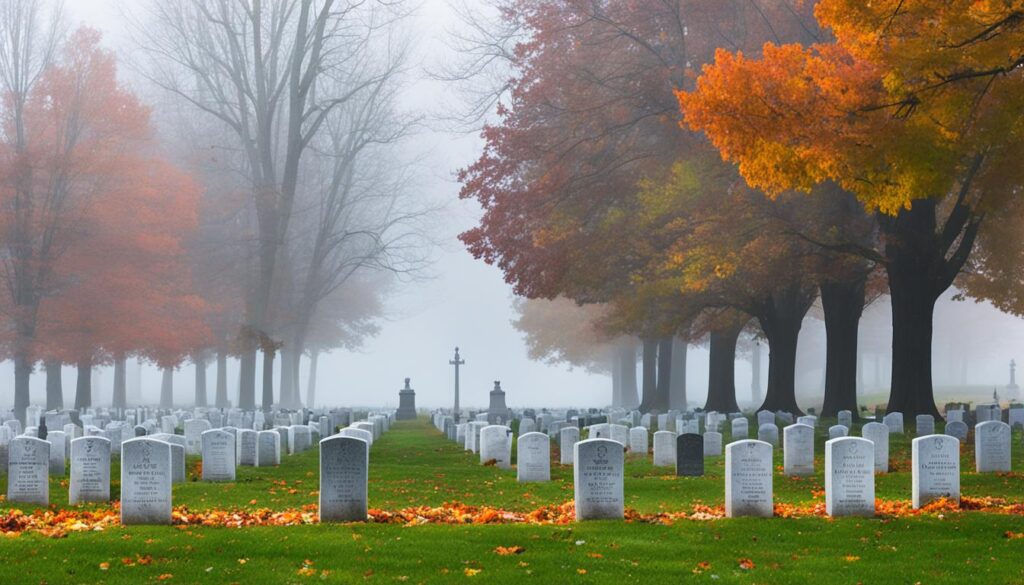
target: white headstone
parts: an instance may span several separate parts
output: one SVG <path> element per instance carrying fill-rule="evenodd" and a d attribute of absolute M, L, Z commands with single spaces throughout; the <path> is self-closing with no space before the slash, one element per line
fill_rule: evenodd
<path fill-rule="evenodd" d="M 230 432 L 220 429 L 203 431 L 201 436 L 202 450 L 202 481 L 234 481 L 236 477 L 236 443 L 235 436 Z"/>
<path fill-rule="evenodd" d="M 1006 423 L 995 420 L 979 423 L 975 428 L 975 446 L 976 468 L 977 473 L 992 472 L 1011 472 L 1011 427 Z"/>
<path fill-rule="evenodd" d="M 849 435 L 849 430 L 847 426 L 837 424 L 830 427 L 829 430 L 829 439 L 833 439 L 845 437 Z"/>
<path fill-rule="evenodd" d="M 617 424 L 611 424 L 609 427 L 611 439 L 620 442 L 625 448 L 629 443 L 629 428 L 623 425 Z"/>
<path fill-rule="evenodd" d="M 944 434 L 955 437 L 962 443 L 967 439 L 969 430 L 967 424 L 961 421 L 955 421 L 946 423 Z"/>
<path fill-rule="evenodd" d="M 876 473 L 888 473 L 889 438 L 890 431 L 888 426 L 884 424 L 876 422 L 869 422 L 862 426 L 862 437 L 872 442 L 874 451 L 874 469 Z"/>
<path fill-rule="evenodd" d="M 734 440 L 749 439 L 749 424 L 747 418 L 736 418 L 731 421 L 731 438 Z"/>
<path fill-rule="evenodd" d="M 934 416 L 927 414 L 916 415 L 915 422 L 916 437 L 930 435 L 935 433 L 935 429 Z"/>
<path fill-rule="evenodd" d="M 852 428 L 853 424 L 853 420 L 852 411 L 848 410 L 840 410 L 837 414 L 837 420 L 838 424 L 845 426 L 848 428 Z"/>
<path fill-rule="evenodd" d="M 51 443 L 50 452 L 50 461 L 49 472 L 51 476 L 65 476 L 66 468 L 67 443 L 66 434 L 61 431 L 54 431 L 49 433 L 46 440 Z"/>
<path fill-rule="evenodd" d="M 36 504 L 44 506 L 49 505 L 49 460 L 50 442 L 33 437 L 19 436 L 10 441 L 9 448 L 7 502 L 14 503 Z"/>
<path fill-rule="evenodd" d="M 171 444 L 146 437 L 125 441 L 122 445 L 121 474 L 121 525 L 142 524 L 170 524 L 172 503 Z"/>
<path fill-rule="evenodd" d="M 186 441 L 186 451 L 188 455 L 197 455 L 201 454 L 202 444 L 201 437 L 203 432 L 211 429 L 210 421 L 203 419 L 192 419 L 184 422 L 184 434 Z"/>
<path fill-rule="evenodd" d="M 758 517 L 771 517 L 773 513 L 772 445 L 759 440 L 742 440 L 728 444 L 725 450 L 725 508 L 727 517 L 753 516 Z"/>
<path fill-rule="evenodd" d="M 280 444 L 280 433 L 274 430 L 266 430 L 257 432 L 257 450 L 256 467 L 265 467 L 276 466 L 280 464 L 281 449 Z"/>
<path fill-rule="evenodd" d="M 890 433 L 901 434 L 904 432 L 903 423 L 903 415 L 899 411 L 886 414 L 883 418 L 883 422 L 888 428 Z"/>
<path fill-rule="evenodd" d="M 825 444 L 825 475 L 826 513 L 830 516 L 873 516 L 875 512 L 874 467 L 874 449 L 870 440 L 854 437 L 843 437 L 829 440 Z"/>
<path fill-rule="evenodd" d="M 69 504 L 73 505 L 86 502 L 105 502 L 110 500 L 110 441 L 103 437 L 80 437 L 71 441 L 71 473 L 69 488 Z"/>
<path fill-rule="evenodd" d="M 246 429 L 240 429 L 237 436 L 238 452 L 238 465 L 247 466 L 256 466 L 257 435 L 257 431 Z"/>
<path fill-rule="evenodd" d="M 913 508 L 917 509 L 935 500 L 945 497 L 958 503 L 960 494 L 960 473 L 959 442 L 956 438 L 943 435 L 932 435 L 912 439 L 912 498 Z"/>
<path fill-rule="evenodd" d="M 657 467 L 674 467 L 676 464 L 676 433 L 669 431 L 656 431 L 653 436 L 653 465 Z"/>
<path fill-rule="evenodd" d="M 620 443 L 607 439 L 591 439 L 574 444 L 574 478 L 575 512 L 577 520 L 602 519 L 622 519 L 624 515 L 624 448 Z M 663 431 L 673 436 L 674 433 Z"/>
<path fill-rule="evenodd" d="M 649 450 L 648 447 L 648 430 L 644 427 L 634 427 L 629 430 L 629 451 L 635 454 L 642 454 L 646 456 Z"/>
<path fill-rule="evenodd" d="M 723 438 L 721 433 L 712 431 L 708 431 L 703 435 L 704 457 L 718 457 L 722 455 L 722 446 Z"/>
<path fill-rule="evenodd" d="M 814 474 L 814 428 L 808 425 L 799 423 L 783 428 L 784 473 L 789 476 L 808 476 Z"/>
<path fill-rule="evenodd" d="M 777 447 L 779 443 L 779 431 L 777 425 L 771 423 L 760 424 L 758 431 L 758 440 L 767 443 L 773 447 Z"/>
<path fill-rule="evenodd" d="M 482 465 L 493 460 L 496 466 L 502 469 L 511 469 L 511 454 L 512 432 L 509 427 L 502 425 L 490 425 L 481 429 L 480 436 L 481 447 L 480 452 L 480 461 Z"/>
<path fill-rule="evenodd" d="M 320 489 L 319 502 L 320 518 L 322 522 L 366 521 L 368 504 L 368 470 L 369 446 L 367 442 L 358 438 L 336 435 L 320 441 Z"/>
<path fill-rule="evenodd" d="M 573 465 L 573 460 L 574 446 L 579 440 L 580 435 L 578 427 L 571 426 L 561 428 L 559 434 L 560 464 L 565 465 Z"/>
<path fill-rule="evenodd" d="M 517 441 L 517 481 L 522 482 L 545 482 L 550 480 L 550 439 L 546 434 L 538 432 L 531 432 L 520 436 Z"/>

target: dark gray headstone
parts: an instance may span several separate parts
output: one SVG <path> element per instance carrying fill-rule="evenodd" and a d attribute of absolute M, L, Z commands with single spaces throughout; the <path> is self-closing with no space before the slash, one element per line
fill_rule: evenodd
<path fill-rule="evenodd" d="M 676 452 L 677 457 L 676 468 L 676 472 L 677 476 L 702 476 L 704 473 L 704 441 L 702 436 L 698 434 L 688 433 L 684 433 L 676 438 L 677 443 Z"/>

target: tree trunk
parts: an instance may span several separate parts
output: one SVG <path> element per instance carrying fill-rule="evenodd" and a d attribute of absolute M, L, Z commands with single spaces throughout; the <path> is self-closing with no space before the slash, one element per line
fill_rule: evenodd
<path fill-rule="evenodd" d="M 75 409 L 80 411 L 92 405 L 91 399 L 92 381 L 92 362 L 91 358 L 82 358 L 77 361 L 76 397 L 75 400 Z"/>
<path fill-rule="evenodd" d="M 204 407 L 208 406 L 206 376 L 206 357 L 200 353 L 193 357 L 195 369 L 195 406 Z"/>
<path fill-rule="evenodd" d="M 673 340 L 671 376 L 669 395 L 669 408 L 677 410 L 685 410 L 687 401 L 686 390 L 687 358 L 688 345 L 686 341 L 676 336 Z"/>
<path fill-rule="evenodd" d="M 262 392 L 262 410 L 268 412 L 272 409 L 274 401 L 273 398 L 273 365 L 275 354 L 275 350 L 266 348 L 263 352 L 263 369 Z"/>
<path fill-rule="evenodd" d="M 639 408 L 643 412 L 651 412 L 652 405 L 656 403 L 657 383 L 657 355 L 658 343 L 656 339 L 646 338 L 642 338 L 642 388 L 643 398 Z"/>
<path fill-rule="evenodd" d="M 255 396 L 255 371 L 257 356 L 257 351 L 255 349 L 246 351 L 241 355 L 240 362 L 239 389 L 238 406 L 243 410 L 255 410 L 256 405 Z"/>
<path fill-rule="evenodd" d="M 795 399 L 795 373 L 798 338 L 803 319 L 814 300 L 816 294 L 797 285 L 792 285 L 774 293 L 764 302 L 759 312 L 758 319 L 769 345 L 769 361 L 768 384 L 765 399 L 759 410 L 783 411 L 796 415 L 803 415 Z"/>
<path fill-rule="evenodd" d="M 762 349 L 759 341 L 755 339 L 751 355 L 751 404 L 760 404 L 763 399 L 761 391 L 761 377 Z"/>
<path fill-rule="evenodd" d="M 307 383 L 307 390 L 306 405 L 310 408 L 314 408 L 315 405 L 316 391 L 317 369 L 319 352 L 311 349 L 309 377 Z"/>
<path fill-rule="evenodd" d="M 161 392 L 160 403 L 160 408 L 165 409 L 169 409 L 173 408 L 173 368 L 165 367 L 162 370 Z"/>
<path fill-rule="evenodd" d="M 859 322 L 864 309 L 866 276 L 851 282 L 828 283 L 821 285 L 821 297 L 826 330 L 826 375 L 824 396 L 821 417 L 835 417 L 839 410 L 850 410 L 856 420 L 858 416 L 857 393 L 858 336 Z"/>
<path fill-rule="evenodd" d="M 611 370 L 612 392 L 611 404 L 613 408 L 620 408 L 622 405 L 622 371 L 621 363 L 617 356 L 613 356 L 611 363 Z"/>
<path fill-rule="evenodd" d="M 655 401 L 651 408 L 660 412 L 665 412 L 669 409 L 670 399 L 673 357 L 673 336 L 667 336 L 658 340 L 658 354 L 657 363 L 658 367 L 657 376 Z"/>
<path fill-rule="evenodd" d="M 621 386 L 621 407 L 629 409 L 636 409 L 640 404 L 637 385 L 636 364 L 637 360 L 635 338 L 631 338 L 630 342 L 619 346 L 619 350 L 618 359 L 620 364 L 621 378 L 620 382 Z"/>
<path fill-rule="evenodd" d="M 936 234 L 936 202 L 929 200 L 913 201 L 911 209 L 901 211 L 894 220 L 885 221 L 881 224 L 887 235 L 885 249 L 892 310 L 892 375 L 890 397 L 886 412 L 901 412 L 906 418 L 926 413 L 940 418 L 933 396 L 932 363 L 931 359 L 934 305 L 938 297 L 950 285 L 942 283 L 942 276 L 948 276 L 945 253 Z"/>
<path fill-rule="evenodd" d="M 20 355 L 15 358 L 15 390 L 14 399 L 15 415 L 23 425 L 26 424 L 26 412 L 29 405 L 30 399 L 29 393 L 30 389 L 30 379 L 32 368 L 32 363 L 25 355 Z"/>
<path fill-rule="evenodd" d="M 114 375 L 112 404 L 114 408 L 118 408 L 123 409 L 127 407 L 126 363 L 126 357 L 122 355 L 114 358 Z"/>
<path fill-rule="evenodd" d="M 48 360 L 45 362 L 46 378 L 46 408 L 50 411 L 63 410 L 63 393 L 61 376 L 62 372 L 62 364 L 60 360 Z"/>
<path fill-rule="evenodd" d="M 707 400 L 704 407 L 705 411 L 715 411 L 724 413 L 737 412 L 739 408 L 736 400 L 735 379 L 735 364 L 736 344 L 743 326 L 733 326 L 710 331 L 709 354 L 709 370 Z"/>
<path fill-rule="evenodd" d="M 215 404 L 217 408 L 228 408 L 227 381 L 227 352 L 221 348 L 217 355 L 216 384 L 216 397 Z"/>
<path fill-rule="evenodd" d="M 293 359 L 294 349 L 290 347 L 284 347 L 279 352 L 280 358 L 279 403 L 282 407 L 289 408 L 295 408 L 297 402 L 295 398 L 296 390 L 293 385 L 293 380 L 292 371 L 295 364 Z"/>

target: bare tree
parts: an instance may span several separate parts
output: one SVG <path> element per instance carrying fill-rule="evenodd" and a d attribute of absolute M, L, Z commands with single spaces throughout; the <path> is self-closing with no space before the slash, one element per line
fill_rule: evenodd
<path fill-rule="evenodd" d="M 372 89 L 382 74 L 368 65 L 375 42 L 403 14 L 401 3 L 352 0 L 159 0 L 149 4 L 149 18 L 135 20 L 141 49 L 150 57 L 146 70 L 151 81 L 226 125 L 234 134 L 245 158 L 256 219 L 256 266 L 247 290 L 245 325 L 242 329 L 243 342 L 240 407 L 255 408 L 255 368 L 257 345 L 264 349 L 264 373 L 271 372 L 276 344 L 272 337 L 270 311 L 275 276 L 294 210 L 302 160 L 334 111 Z M 263 408 L 269 408 L 272 397 L 272 377 L 264 375 Z M 325 90 L 338 80 L 345 80 L 343 94 Z"/>

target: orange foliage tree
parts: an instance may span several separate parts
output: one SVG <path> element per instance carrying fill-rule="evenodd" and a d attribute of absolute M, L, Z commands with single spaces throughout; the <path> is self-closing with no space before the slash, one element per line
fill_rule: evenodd
<path fill-rule="evenodd" d="M 889 410 L 911 414 L 938 414 L 933 397 L 931 370 L 932 315 L 936 299 L 954 282 L 973 250 L 984 219 L 1003 210 L 1021 188 L 1020 160 L 1024 150 L 1024 42 L 1021 1 L 955 0 L 884 0 L 868 3 L 857 0 L 822 0 L 815 9 L 820 26 L 830 29 L 836 40 L 807 46 L 767 44 L 758 58 L 720 50 L 713 65 L 706 66 L 695 90 L 678 94 L 688 127 L 705 132 L 727 161 L 735 161 L 746 182 L 775 196 L 789 190 L 810 191 L 829 180 L 855 195 L 867 209 L 876 212 L 883 236 L 881 246 L 856 251 L 883 264 L 887 272 L 893 307 L 893 367 Z"/>

